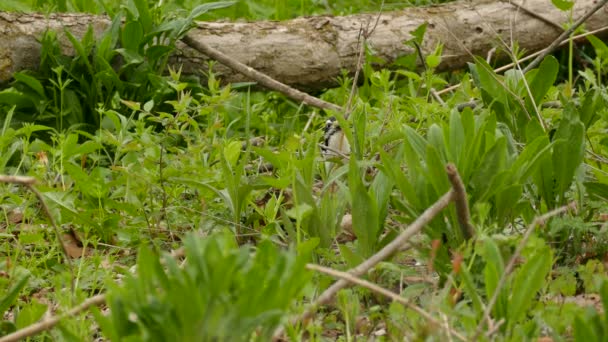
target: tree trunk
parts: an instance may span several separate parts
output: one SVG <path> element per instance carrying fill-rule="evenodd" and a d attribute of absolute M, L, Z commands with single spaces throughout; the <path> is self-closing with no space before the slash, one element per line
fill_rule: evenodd
<path fill-rule="evenodd" d="M 493 1 L 460 1 L 438 6 L 407 9 L 380 14 L 362 14 L 339 17 L 326 16 L 304 17 L 282 22 L 266 21 L 243 23 L 200 22 L 192 35 L 238 60 L 287 84 L 303 89 L 312 90 L 334 85 L 343 68 L 353 74 L 356 67 L 361 28 L 376 26 L 367 43 L 383 62 L 376 63 L 376 67 L 389 67 L 397 58 L 416 52 L 405 41 L 412 38 L 410 32 L 425 22 L 429 24 L 421 49 L 425 55 L 432 53 L 439 43 L 443 44 L 443 56 L 439 70 L 462 68 L 472 55 L 484 55 L 501 40 L 511 45 L 511 39 L 527 51 L 535 51 L 545 47 L 562 32 L 559 27 L 569 22 L 569 12 L 558 11 L 549 0 L 528 0 L 520 7 L 509 2 Z M 40 45 L 37 41 L 46 28 L 59 32 L 65 53 L 69 55 L 74 53 L 63 32 L 64 27 L 80 38 L 90 24 L 98 36 L 110 23 L 107 17 L 82 14 L 52 14 L 47 17 L 40 14 L 24 14 L 0 12 L 0 82 L 4 83 L 9 80 L 14 72 L 25 69 L 35 69 L 39 63 Z M 207 70 L 207 57 L 181 44 L 172 61 L 173 65 L 183 65 L 183 73 L 199 73 Z M 585 27 L 591 31 L 608 25 L 608 5 L 587 20 Z M 596 0 L 576 0 L 572 13 L 574 21 L 594 6 Z M 226 82 L 250 81 L 219 64 L 214 69 Z"/>

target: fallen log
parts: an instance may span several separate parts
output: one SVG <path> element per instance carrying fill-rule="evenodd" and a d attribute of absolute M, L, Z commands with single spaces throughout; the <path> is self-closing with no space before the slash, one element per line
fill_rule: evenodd
<path fill-rule="evenodd" d="M 321 89 L 333 85 L 343 69 L 355 73 L 362 28 L 376 26 L 366 42 L 383 61 L 374 66 L 389 67 L 398 58 L 415 52 L 412 47 L 403 43 L 412 38 L 410 32 L 423 23 L 429 24 L 421 49 L 424 55 L 432 53 L 438 44 L 443 44 L 443 54 L 439 70 L 462 68 L 471 58 L 471 54 L 483 56 L 500 42 L 517 42 L 520 48 L 530 51 L 542 49 L 555 39 L 569 20 L 570 13 L 557 10 L 549 0 L 528 0 L 521 5 L 514 2 L 490 1 L 460 1 L 438 6 L 410 8 L 379 14 L 370 13 L 338 17 L 328 16 L 304 17 L 281 22 L 265 21 L 246 23 L 214 22 L 199 22 L 189 35 L 284 83 L 305 90 Z M 0 83 L 7 83 L 15 72 L 26 69 L 34 69 L 39 65 L 40 47 L 38 40 L 46 29 L 57 31 L 65 53 L 71 56 L 74 52 L 63 32 L 65 27 L 77 37 L 81 37 L 90 24 L 98 36 L 111 24 L 107 17 L 84 14 L 51 14 L 47 16 L 41 14 L 0 12 Z M 208 58 L 180 42 L 172 61 L 173 65 L 182 65 L 184 73 L 199 73 L 207 70 Z M 608 5 L 586 20 L 585 29 L 594 30 L 608 26 Z M 222 65 L 216 64 L 213 69 L 225 82 L 250 81 Z M 572 11 L 572 17 L 576 20 L 595 5 L 596 0 L 577 0 Z"/>

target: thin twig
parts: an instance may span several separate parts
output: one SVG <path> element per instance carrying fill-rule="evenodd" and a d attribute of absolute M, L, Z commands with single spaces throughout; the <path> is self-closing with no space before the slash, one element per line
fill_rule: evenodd
<path fill-rule="evenodd" d="M 477 338 L 481 333 L 485 322 L 491 322 L 490 314 L 502 289 L 506 283 L 507 278 L 514 269 L 515 265 L 527 243 L 527 242 L 535 228 L 539 225 L 545 224 L 548 219 L 552 217 L 576 208 L 575 203 L 573 202 L 569 204 L 553 210 L 543 215 L 536 217 L 528 227 L 520 241 L 515 251 L 511 257 L 494 291 L 494 293 L 485 309 L 483 316 L 477 327 L 476 332 L 472 340 L 477 340 Z"/>
<path fill-rule="evenodd" d="M 601 28 L 572 37 L 572 40 L 579 40 L 588 36 L 603 32 L 608 30 L 608 26 Z M 454 90 L 460 87 L 461 83 L 456 84 L 438 91 L 437 92 L 438 95 L 442 95 L 446 93 Z M 527 56 L 520 59 L 519 62 L 524 62 L 537 56 L 544 52 L 547 49 L 542 49 Z M 510 69 L 516 64 L 512 62 L 501 67 L 494 69 L 494 72 L 498 73 Z M 559 46 L 564 45 L 568 43 L 569 39 L 567 39 L 560 42 Z"/>
<path fill-rule="evenodd" d="M 453 199 L 455 192 L 451 189 L 446 193 L 430 207 L 426 209 L 423 213 L 396 238 L 375 254 L 354 268 L 347 272 L 353 275 L 358 276 L 363 275 L 380 262 L 388 258 L 402 247 L 411 237 L 417 233 L 445 208 L 446 208 Z M 315 309 L 319 306 L 327 303 L 331 301 L 339 290 L 348 286 L 348 281 L 340 279 L 322 293 L 304 312 L 298 319 L 298 321 L 303 321 L 311 317 Z M 282 334 L 282 328 L 275 333 L 275 336 Z"/>
<path fill-rule="evenodd" d="M 349 155 L 344 153 L 341 151 L 333 148 L 321 143 L 319 143 L 318 146 L 325 150 L 329 151 L 336 154 L 336 155 L 341 157 L 347 160 L 349 160 Z"/>
<path fill-rule="evenodd" d="M 0 183 L 8 183 L 26 185 L 32 185 L 36 183 L 36 179 L 32 177 L 24 176 L 16 176 L 0 175 Z"/>
<path fill-rule="evenodd" d="M 230 68 L 256 81 L 265 87 L 280 92 L 293 99 L 314 107 L 331 110 L 338 112 L 342 111 L 341 107 L 310 95 L 291 87 L 272 78 L 234 59 L 205 43 L 194 38 L 189 35 L 185 35 L 182 40 L 185 44 Z"/>
<path fill-rule="evenodd" d="M 564 28 L 557 23 L 539 13 L 533 11 L 529 9 L 523 5 L 515 2 L 502 0 L 502 1 L 510 4 L 511 5 L 516 7 L 524 12 L 528 15 L 533 17 L 544 22 L 550 26 L 557 29 L 559 32 L 563 32 Z"/>
<path fill-rule="evenodd" d="M 384 1 L 383 1 L 378 12 L 374 25 L 370 30 L 370 22 L 367 23 L 367 27 L 365 29 L 361 28 L 359 32 L 359 38 L 357 41 L 359 49 L 358 54 L 357 62 L 353 78 L 353 82 L 346 105 L 344 112 L 344 120 L 348 119 L 352 110 L 352 104 L 355 94 L 357 90 L 357 84 L 359 77 L 360 72 L 363 66 L 363 62 L 365 54 L 365 50 L 367 43 L 367 41 L 371 36 L 375 30 L 378 24 L 382 11 L 384 5 Z M 363 38 L 361 41 L 361 37 Z"/>
<path fill-rule="evenodd" d="M 37 323 L 31 325 L 0 338 L 0 342 L 15 342 L 50 329 L 57 325 L 61 320 L 72 317 L 88 309 L 93 306 L 98 306 L 104 304 L 106 300 L 105 294 L 100 294 L 86 300 L 82 303 L 63 314 L 49 317 Z"/>
<path fill-rule="evenodd" d="M 584 15 L 580 18 L 570 27 L 561 34 L 540 54 L 531 62 L 526 67 L 523 71 L 525 73 L 534 68 L 549 54 L 555 50 L 561 43 L 561 42 L 565 40 L 581 25 L 590 17 L 607 3 L 608 3 L 608 0 L 600 0 L 597 4 Z"/>
<path fill-rule="evenodd" d="M 474 228 L 470 222 L 470 216 L 467 197 L 466 190 L 458 172 L 454 164 L 450 163 L 446 166 L 448 177 L 454 191 L 454 201 L 455 203 L 457 216 L 461 232 L 466 241 L 474 237 L 475 233 Z"/>
<path fill-rule="evenodd" d="M 25 176 L 16 176 L 0 175 L 0 183 L 9 183 L 23 185 L 36 196 L 41 205 L 42 208 L 50 223 L 54 230 L 66 263 L 71 273 L 71 290 L 72 296 L 75 292 L 75 278 L 74 269 L 66 247 L 61 237 L 60 231 L 42 195 L 35 186 L 36 182 L 36 178 Z"/>
<path fill-rule="evenodd" d="M 452 335 L 463 341 L 468 340 L 463 335 L 452 329 L 447 325 L 443 324 L 423 309 L 413 304 L 409 301 L 395 293 L 380 286 L 346 272 L 339 271 L 329 268 L 314 264 L 306 264 L 307 269 L 323 273 L 340 279 L 344 281 L 358 285 L 369 289 L 375 292 L 385 296 L 405 306 L 419 314 L 431 323 L 444 329 L 448 335 Z"/>

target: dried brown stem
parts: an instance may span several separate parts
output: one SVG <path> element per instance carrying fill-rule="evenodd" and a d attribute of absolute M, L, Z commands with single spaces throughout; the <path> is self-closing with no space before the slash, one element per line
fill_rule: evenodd
<path fill-rule="evenodd" d="M 524 73 L 536 67 L 546 56 L 552 52 L 565 40 L 581 25 L 590 17 L 607 3 L 608 3 L 608 0 L 601 0 L 592 8 L 584 15 L 580 18 L 570 27 L 561 34 L 546 48 L 529 64 L 523 69 Z"/>
<path fill-rule="evenodd" d="M 9 183 L 25 185 L 32 185 L 36 183 L 36 179 L 32 177 L 24 176 L 18 176 L 0 175 L 0 183 Z"/>
<path fill-rule="evenodd" d="M 0 175 L 0 183 L 6 183 L 19 184 L 24 186 L 35 195 L 40 203 L 45 214 L 54 230 L 66 263 L 71 273 L 71 293 L 74 294 L 75 290 L 75 278 L 74 269 L 66 247 L 61 237 L 60 231 L 42 195 L 35 186 L 36 180 L 35 178 L 26 176 L 18 176 Z"/>
<path fill-rule="evenodd" d="M 221 63 L 237 72 L 242 74 L 256 81 L 265 87 L 280 92 L 293 99 L 314 107 L 331 110 L 338 112 L 342 111 L 341 107 L 332 103 L 319 99 L 289 86 L 274 79 L 232 58 L 227 55 L 203 42 L 199 41 L 188 35 L 181 39 L 185 44 L 198 51 Z"/>
<path fill-rule="evenodd" d="M 362 286 L 387 297 L 405 306 L 419 314 L 431 323 L 438 327 L 442 327 L 447 333 L 452 335 L 463 341 L 467 341 L 466 337 L 454 330 L 443 324 L 427 312 L 404 298 L 393 292 L 368 281 L 355 276 L 349 273 L 340 271 L 314 264 L 307 264 L 306 267 L 311 270 L 323 273 L 340 279 L 347 282 Z"/>
<path fill-rule="evenodd" d="M 6 336 L 0 337 L 0 342 L 15 342 L 53 328 L 62 320 L 66 318 L 72 317 L 88 309 L 93 306 L 98 306 L 104 304 L 106 300 L 105 294 L 99 294 L 84 301 L 84 302 L 65 313 L 60 315 L 52 316 L 41 321 L 14 332 Z"/>
<path fill-rule="evenodd" d="M 466 241 L 474 237 L 475 233 L 474 228 L 470 222 L 470 216 L 467 197 L 466 190 L 458 172 L 454 164 L 450 163 L 446 166 L 448 177 L 454 191 L 454 201 L 455 203 L 457 216 L 461 232 Z"/>
<path fill-rule="evenodd" d="M 574 41 L 582 39 L 588 36 L 603 32 L 608 30 L 608 26 L 596 30 L 588 32 L 572 37 Z M 461 83 L 456 84 L 438 91 L 437 92 L 438 95 L 442 95 L 451 91 L 453 91 L 460 87 Z M 543 49 L 529 55 L 519 60 L 520 63 L 526 61 L 535 57 L 545 52 L 548 49 Z M 516 65 L 514 62 L 508 64 L 498 68 L 494 69 L 494 72 L 498 73 L 509 69 Z M 569 40 L 567 39 L 562 41 L 557 45 L 560 46 L 567 44 Z M 468 106 L 474 108 L 476 104 L 471 101 L 471 105 L 467 105 L 463 106 L 461 110 Z"/>
<path fill-rule="evenodd" d="M 532 233 L 537 226 L 545 223 L 548 219 L 552 217 L 576 208 L 575 202 L 573 202 L 565 206 L 553 210 L 543 215 L 536 217 L 528 227 L 520 241 L 515 251 L 511 257 L 494 291 L 494 293 L 485 309 L 483 316 L 477 327 L 476 332 L 472 340 L 477 340 L 477 338 L 481 333 L 485 323 L 489 323 L 491 320 L 490 314 L 502 289 L 506 283 L 507 278 L 513 270 L 517 261 L 520 256 Z"/>
<path fill-rule="evenodd" d="M 455 192 L 451 189 L 441 197 L 441 198 L 428 208 L 410 225 L 396 238 L 388 244 L 381 250 L 354 268 L 347 272 L 355 276 L 360 276 L 368 272 L 369 270 L 380 262 L 388 258 L 400 249 L 411 237 L 417 233 L 445 208 L 446 208 L 453 199 Z M 349 282 L 342 279 L 336 282 L 322 293 L 305 311 L 297 320 L 303 321 L 311 317 L 315 309 L 319 306 L 327 303 L 331 301 L 339 290 L 348 286 Z M 278 331 L 275 336 L 281 333 Z"/>

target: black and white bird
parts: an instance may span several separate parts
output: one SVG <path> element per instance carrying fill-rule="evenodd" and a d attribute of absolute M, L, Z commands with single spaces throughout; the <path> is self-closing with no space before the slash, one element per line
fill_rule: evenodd
<path fill-rule="evenodd" d="M 350 154 L 350 145 L 336 118 L 332 116 L 326 122 L 324 129 L 324 143 L 322 148 L 322 152 L 325 159 L 337 158 L 341 158 Z M 332 164 L 331 162 L 326 162 L 326 169 L 330 169 Z"/>

